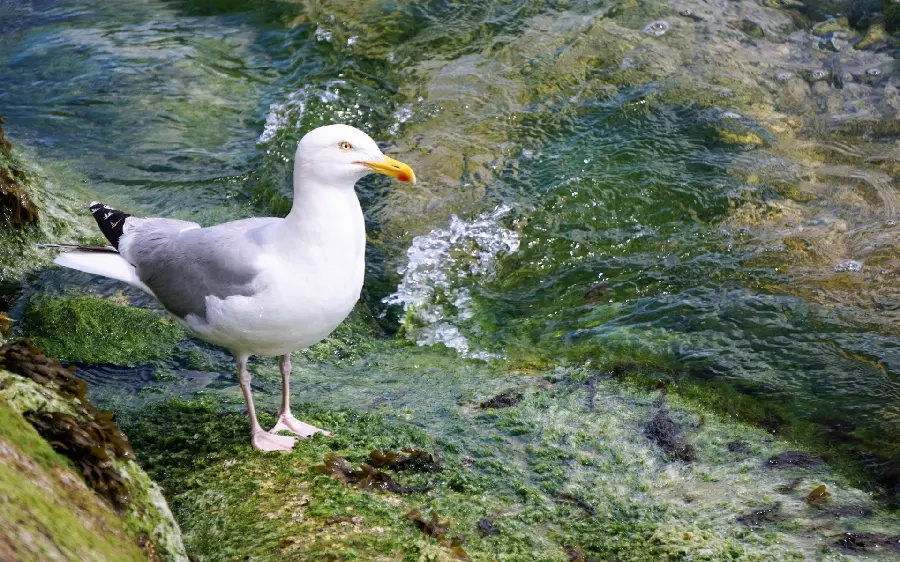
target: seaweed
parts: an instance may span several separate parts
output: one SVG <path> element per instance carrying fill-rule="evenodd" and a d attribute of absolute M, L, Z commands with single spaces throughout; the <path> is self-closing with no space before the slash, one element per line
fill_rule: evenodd
<path fill-rule="evenodd" d="M 696 453 L 695 449 L 692 445 L 684 443 L 681 437 L 680 428 L 668 417 L 668 410 L 662 406 L 648 423 L 645 429 L 645 435 L 658 444 L 669 454 L 677 459 L 689 462 L 696 460 Z"/>
<path fill-rule="evenodd" d="M 109 440 L 119 432 L 109 418 L 82 421 L 69 414 L 57 412 L 51 414 L 29 411 L 24 413 L 25 418 L 51 446 L 54 450 L 73 461 L 90 487 L 108 500 L 118 509 L 124 508 L 130 501 L 125 479 L 116 468 L 108 451 L 109 446 L 118 453 L 125 446 L 129 455 L 131 453 L 125 437 Z"/>
<path fill-rule="evenodd" d="M 376 470 L 373 466 L 362 462 L 359 469 L 355 469 L 341 456 L 334 452 L 326 454 L 322 465 L 315 466 L 314 471 L 331 476 L 347 484 L 352 484 L 358 488 L 367 490 L 374 489 L 387 491 L 395 493 L 410 493 L 417 490 L 402 486 L 394 480 L 391 476 L 384 472 Z"/>
<path fill-rule="evenodd" d="M 439 457 L 431 453 L 415 449 L 404 447 L 400 451 L 406 454 L 399 454 L 391 451 L 377 450 L 371 451 L 369 455 L 370 459 L 369 464 L 375 468 L 386 468 L 399 471 L 426 472 L 434 473 L 441 472 L 443 468 Z"/>
<path fill-rule="evenodd" d="M 10 226 L 19 229 L 27 224 L 36 222 L 39 217 L 39 209 L 26 192 L 23 187 L 27 180 L 24 171 L 9 164 L 8 166 L 0 166 L 0 222 L 4 226 Z M 5 136 L 1 126 L 0 128 L 0 154 L 6 161 L 10 158 L 11 145 Z M 0 125 L 6 123 L 0 115 Z"/>
<path fill-rule="evenodd" d="M 789 468 L 793 467 L 804 468 L 809 468 L 818 465 L 822 463 L 822 459 L 817 455 L 801 451 L 785 451 L 768 459 L 764 465 L 773 468 Z"/>
<path fill-rule="evenodd" d="M 64 394 L 81 400 L 85 398 L 87 387 L 84 381 L 74 376 L 74 367 L 65 368 L 57 360 L 47 357 L 40 348 L 35 345 L 28 339 L 8 343 L 0 347 L 0 367 L 29 378 L 40 385 L 56 384 Z"/>
<path fill-rule="evenodd" d="M 586 514 L 593 518 L 596 514 L 596 509 L 582 498 L 576 495 L 563 492 L 553 494 L 554 501 L 561 502 L 573 503 L 583 510 L 584 510 Z"/>
<path fill-rule="evenodd" d="M 524 393 L 518 389 L 510 389 L 502 392 L 491 398 L 480 403 L 478 408 L 485 409 L 500 409 L 514 406 L 521 402 L 524 398 Z"/>
<path fill-rule="evenodd" d="M 415 526 L 427 536 L 437 539 L 441 546 L 448 548 L 455 559 L 464 560 L 468 560 L 468 555 L 462 547 L 463 537 L 457 536 L 448 540 L 446 536 L 450 529 L 450 521 L 441 521 L 437 511 L 433 511 L 430 518 L 425 518 L 418 509 L 414 509 L 405 514 L 406 519 L 412 521 Z"/>

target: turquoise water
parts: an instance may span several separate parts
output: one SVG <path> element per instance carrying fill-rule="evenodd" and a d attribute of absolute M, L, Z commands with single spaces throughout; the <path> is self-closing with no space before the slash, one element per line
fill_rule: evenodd
<path fill-rule="evenodd" d="M 841 5 L 777 11 L 754 3 L 665 5 L 661 3 L 436 1 L 339 3 L 146 2 L 43 2 L 0 4 L 0 107 L 11 138 L 68 167 L 105 201 L 133 212 L 213 222 L 260 213 L 285 213 L 295 141 L 313 126 L 339 121 L 361 127 L 384 144 L 386 153 L 412 164 L 421 182 L 412 188 L 369 177 L 359 185 L 371 237 L 365 303 L 387 334 L 396 332 L 405 313 L 404 337 L 423 344 L 445 344 L 473 357 L 503 362 L 552 364 L 623 356 L 660 357 L 689 380 L 722 383 L 816 423 L 820 435 L 852 450 L 881 485 L 897 487 L 900 477 L 900 336 L 896 328 L 898 283 L 896 130 L 897 66 L 886 49 L 822 49 L 813 25 L 842 10 Z M 45 272 L 28 291 L 71 288 L 89 279 L 76 273 Z M 773 42 L 758 44 L 734 22 L 756 23 Z M 661 18 L 669 30 L 658 37 L 642 29 Z M 814 80 L 807 74 L 819 69 L 841 80 Z"/>

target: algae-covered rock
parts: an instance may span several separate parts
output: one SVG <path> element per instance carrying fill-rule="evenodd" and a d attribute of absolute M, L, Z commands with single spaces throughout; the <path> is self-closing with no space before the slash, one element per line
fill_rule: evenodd
<path fill-rule="evenodd" d="M 62 189 L 53 177 L 9 141 L 0 127 L 0 282 L 7 282 L 17 279 L 20 274 L 48 261 L 48 254 L 37 247 L 38 243 L 55 241 L 62 237 L 83 232 L 81 225 L 67 212 L 74 198 L 73 189 Z M 0 125 L 5 122 L 0 115 Z"/>
<path fill-rule="evenodd" d="M 39 214 L 37 205 L 33 202 L 23 186 L 26 181 L 25 172 L 17 167 L 11 156 L 12 145 L 5 137 L 2 126 L 5 122 L 0 115 L 0 228 L 20 228 L 26 224 L 37 221 Z"/>
<path fill-rule="evenodd" d="M 179 529 L 159 489 L 136 463 L 130 445 L 109 414 L 98 411 L 86 399 L 84 386 L 71 372 L 27 342 L 15 342 L 0 347 L 0 495 L 6 496 L 0 503 L 0 554 L 4 560 L 70 560 L 180 562 L 187 560 Z"/>
<path fill-rule="evenodd" d="M 185 336 L 184 330 L 175 322 L 156 311 L 132 307 L 108 299 L 84 296 L 80 297 L 33 297 L 25 314 L 24 325 L 29 336 L 50 355 L 66 361 L 92 363 L 110 363 L 120 365 L 134 365 L 148 362 L 170 355 L 177 345 Z"/>

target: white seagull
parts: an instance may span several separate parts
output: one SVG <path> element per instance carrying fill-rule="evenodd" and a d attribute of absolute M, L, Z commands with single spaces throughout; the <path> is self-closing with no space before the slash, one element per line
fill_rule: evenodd
<path fill-rule="evenodd" d="M 204 228 L 192 222 L 160 218 L 138 218 L 95 202 L 90 209 L 111 246 L 77 250 L 60 254 L 54 261 L 62 266 L 119 280 L 151 294 L 181 324 L 199 338 L 230 350 L 236 359 L 238 376 L 250 419 L 252 445 L 261 451 L 290 451 L 296 438 L 275 434 L 283 430 L 307 438 L 323 430 L 298 420 L 291 414 L 289 386 L 291 367 L 290 353 L 310 346 L 326 338 L 349 314 L 360 296 L 364 276 L 366 235 L 363 216 L 354 183 L 373 171 L 404 181 L 416 181 L 411 167 L 385 156 L 368 134 L 347 125 L 330 125 L 308 132 L 299 143 L 295 156 L 293 206 L 286 218 L 251 218 Z M 247 362 L 250 355 L 279 356 L 283 387 L 277 424 L 268 433 L 260 427 L 255 411 Z"/>

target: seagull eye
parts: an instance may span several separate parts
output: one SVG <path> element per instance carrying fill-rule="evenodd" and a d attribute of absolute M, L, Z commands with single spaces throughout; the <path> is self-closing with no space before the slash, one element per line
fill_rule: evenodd
<path fill-rule="evenodd" d="M 340 143 L 339 142 L 339 146 L 340 150 L 345 151 L 349 151 L 353 149 L 352 145 L 348 142 L 344 141 Z"/>

